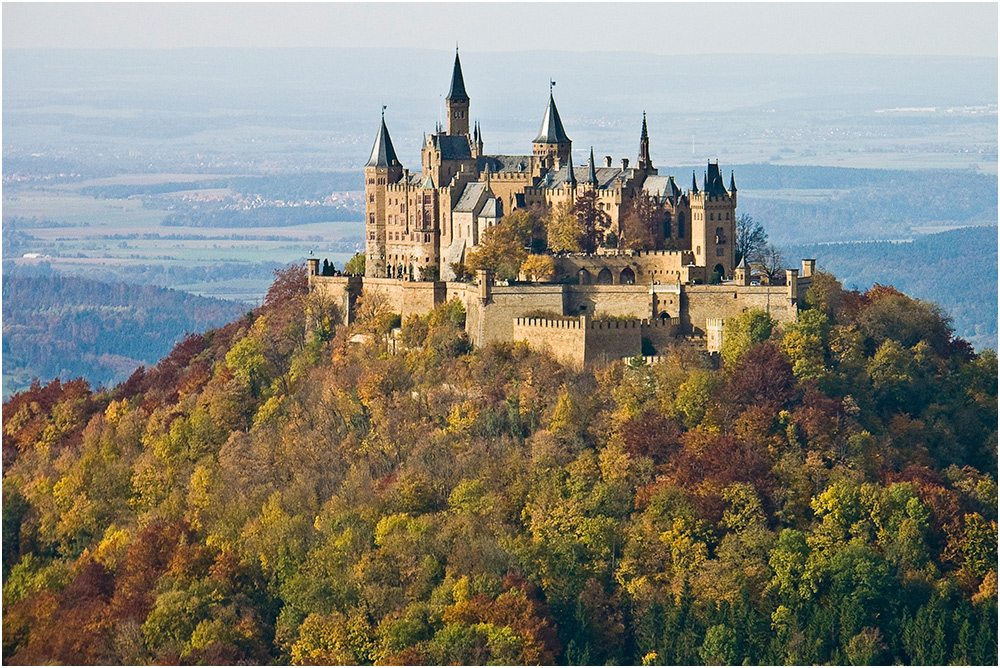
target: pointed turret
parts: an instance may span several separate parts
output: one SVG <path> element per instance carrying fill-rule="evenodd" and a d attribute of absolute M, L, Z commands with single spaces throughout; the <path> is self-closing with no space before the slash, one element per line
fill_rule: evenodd
<path fill-rule="evenodd" d="M 552 168 L 556 161 L 565 162 L 571 152 L 572 144 L 566 133 L 554 101 L 550 87 L 550 99 L 544 116 L 539 134 L 533 141 L 533 154 L 543 159 L 543 163 L 547 168 Z"/>
<path fill-rule="evenodd" d="M 645 112 L 643 112 L 643 118 L 641 131 L 639 152 L 637 164 L 637 168 L 644 171 L 648 171 L 652 169 L 652 164 L 649 152 L 649 140 Z"/>
<path fill-rule="evenodd" d="M 566 134 L 557 109 L 555 104 L 553 95 L 550 92 L 550 99 L 542 123 L 541 129 L 539 134 L 535 139 L 533 143 L 539 144 L 553 144 L 570 143 L 571 141 Z"/>
<path fill-rule="evenodd" d="M 738 191 L 737 190 L 735 183 L 734 172 L 731 172 L 731 179 L 730 186 L 729 190 L 731 195 L 736 195 L 734 194 Z"/>
<path fill-rule="evenodd" d="M 566 182 L 571 188 L 575 189 L 577 185 L 572 160 L 572 156 L 571 151 L 567 159 L 567 175 Z"/>
<path fill-rule="evenodd" d="M 698 189 L 696 177 L 696 173 L 693 169 L 691 193 L 699 193 Z"/>
<path fill-rule="evenodd" d="M 458 51 L 456 47 L 456 55 L 454 63 L 450 89 L 446 99 L 448 101 L 457 101 L 468 102 L 470 99 L 466 91 Z"/>
<path fill-rule="evenodd" d="M 389 167 L 395 165 L 400 165 L 395 152 L 385 122 L 383 109 L 383 114 L 380 127 L 371 154 L 369 161 L 364 165 L 367 167 Z"/>
<path fill-rule="evenodd" d="M 466 91 L 457 47 L 450 88 L 446 99 L 446 103 L 448 115 L 447 134 L 452 135 L 469 135 L 469 120 L 468 115 L 470 99 Z"/>
<path fill-rule="evenodd" d="M 596 189 L 598 188 L 599 184 L 596 173 L 595 162 L 594 156 L 593 147 L 591 147 L 589 162 L 589 166 L 588 181 L 589 185 Z"/>

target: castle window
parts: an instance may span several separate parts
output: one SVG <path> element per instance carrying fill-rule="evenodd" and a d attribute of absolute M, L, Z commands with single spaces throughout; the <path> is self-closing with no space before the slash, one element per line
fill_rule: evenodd
<path fill-rule="evenodd" d="M 369 234 L 369 239 L 371 240 L 375 240 L 375 232 L 373 231 L 372 230 Z"/>
<path fill-rule="evenodd" d="M 714 214 L 712 213 L 710 213 L 709 219 L 712 220 L 714 220 Z"/>
<path fill-rule="evenodd" d="M 726 220 L 730 220 L 730 213 L 727 212 L 726 215 Z"/>
<path fill-rule="evenodd" d="M 374 203 L 375 199 L 374 197 L 374 193 L 370 193 L 369 198 L 369 202 Z"/>
<path fill-rule="evenodd" d="M 375 214 L 370 212 L 369 217 L 369 224 L 374 225 L 375 223 Z"/>
<path fill-rule="evenodd" d="M 724 254 L 724 249 L 722 248 L 717 248 L 716 251 L 716 256 L 718 257 L 722 257 Z"/>

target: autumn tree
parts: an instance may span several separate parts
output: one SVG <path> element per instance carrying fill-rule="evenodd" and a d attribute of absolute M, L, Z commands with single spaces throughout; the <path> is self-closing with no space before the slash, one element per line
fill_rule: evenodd
<path fill-rule="evenodd" d="M 581 252 L 592 254 L 603 243 L 606 231 L 610 223 L 610 218 L 602 209 L 595 190 L 589 188 L 577 198 L 572 208 L 572 212 L 577 218 L 581 232 L 579 243 Z"/>
<path fill-rule="evenodd" d="M 622 221 L 622 231 L 619 245 L 632 250 L 650 250 L 655 248 L 655 229 L 662 226 L 664 214 L 651 197 L 643 191 L 633 198 Z"/>
<path fill-rule="evenodd" d="M 547 236 L 549 248 L 555 252 L 581 252 L 584 248 L 584 238 L 586 231 L 581 222 L 580 218 L 576 216 L 568 203 L 560 203 L 550 208 L 546 215 Z"/>
<path fill-rule="evenodd" d="M 762 224 L 748 214 L 742 214 L 736 218 L 735 260 L 737 265 L 745 258 L 748 266 L 762 262 L 764 254 L 767 248 L 767 234 Z"/>

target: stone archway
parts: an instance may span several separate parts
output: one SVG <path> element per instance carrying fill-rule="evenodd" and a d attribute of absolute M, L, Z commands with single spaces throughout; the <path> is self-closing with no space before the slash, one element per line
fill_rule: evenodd
<path fill-rule="evenodd" d="M 619 283 L 625 285 L 633 285 L 635 282 L 635 272 L 629 267 L 627 267 L 621 271 Z"/>
<path fill-rule="evenodd" d="M 589 271 L 585 268 L 581 268 L 578 272 L 578 283 L 581 285 L 587 285 L 591 284 L 591 275 Z"/>
<path fill-rule="evenodd" d="M 714 273 L 719 273 L 720 279 L 725 279 L 726 275 L 724 266 L 720 263 L 713 268 Z"/>
<path fill-rule="evenodd" d="M 613 284 L 613 275 L 611 271 L 606 267 L 601 269 L 598 275 L 596 283 L 600 285 L 609 285 Z"/>

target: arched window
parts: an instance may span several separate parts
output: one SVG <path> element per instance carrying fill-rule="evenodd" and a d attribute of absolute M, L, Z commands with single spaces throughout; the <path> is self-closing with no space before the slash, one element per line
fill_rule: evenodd
<path fill-rule="evenodd" d="M 580 285 L 589 285 L 591 282 L 591 276 L 589 271 L 585 268 L 581 268 L 578 273 L 578 281 Z"/>
<path fill-rule="evenodd" d="M 598 275 L 596 283 L 600 285 L 608 285 L 613 284 L 613 276 L 611 271 L 606 267 L 602 268 Z"/>
<path fill-rule="evenodd" d="M 620 275 L 620 284 L 631 285 L 635 283 L 635 272 L 629 267 L 624 268 Z"/>

